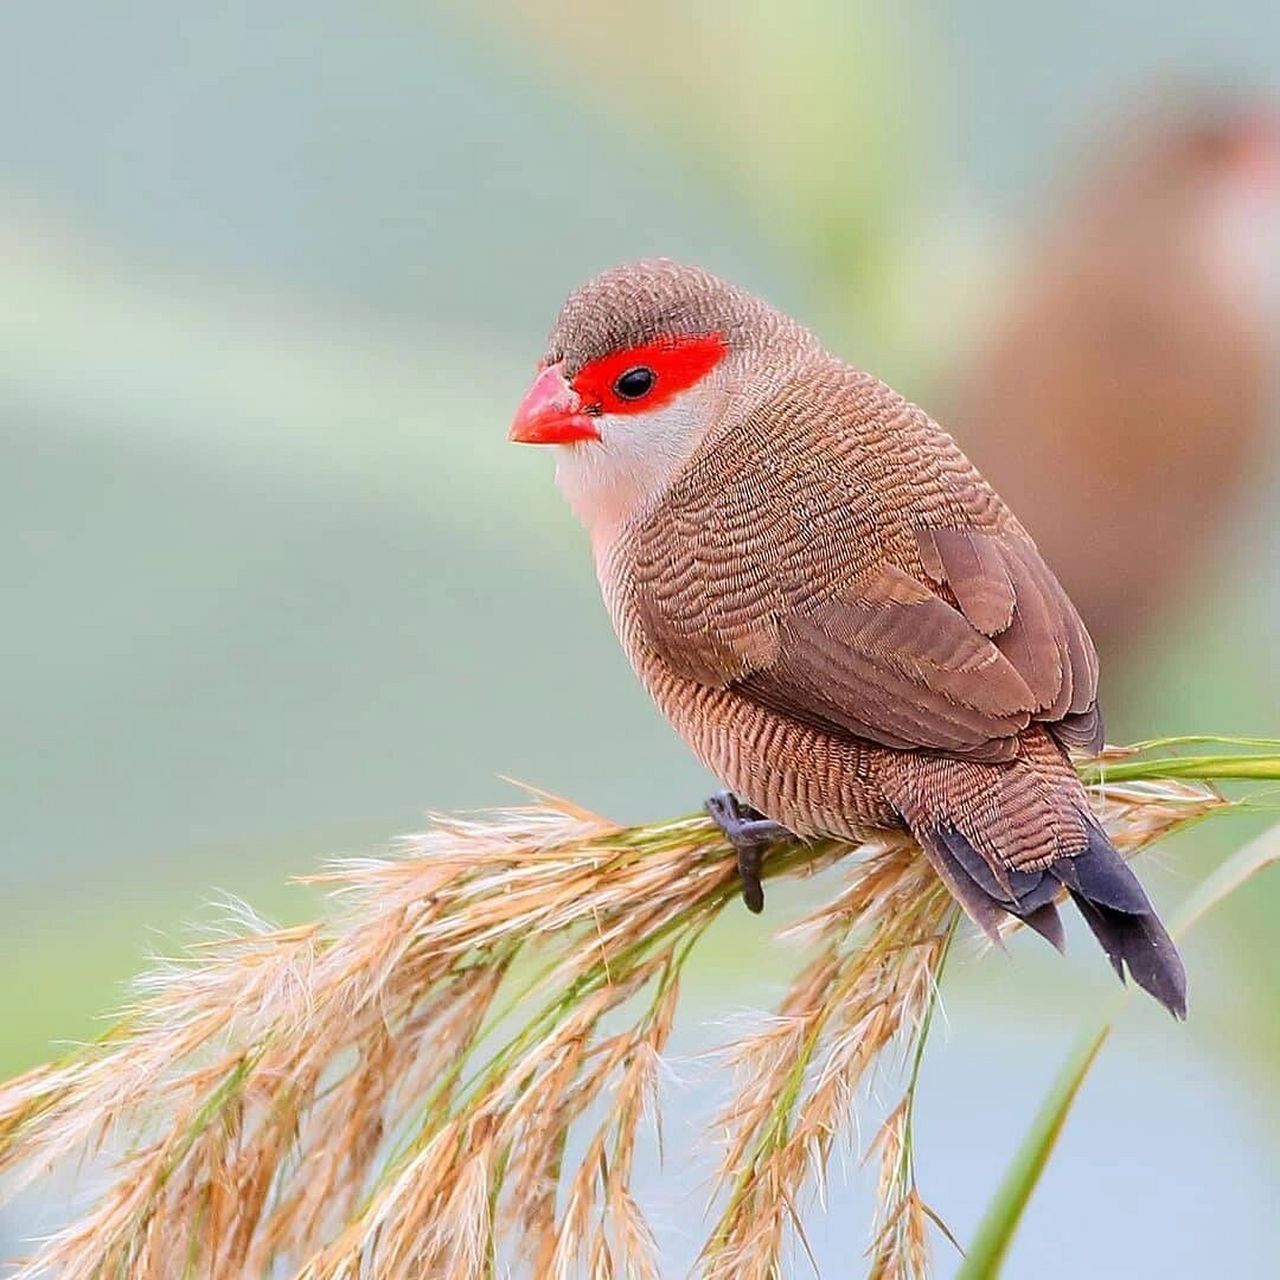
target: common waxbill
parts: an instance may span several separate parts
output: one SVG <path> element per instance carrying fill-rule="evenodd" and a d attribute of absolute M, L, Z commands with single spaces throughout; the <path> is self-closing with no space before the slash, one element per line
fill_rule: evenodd
<path fill-rule="evenodd" d="M 1074 598 L 1108 661 L 1130 648 L 1180 596 L 1255 476 L 1278 408 L 1272 383 L 1280 264 L 1280 110 L 1273 104 L 1226 104 L 1201 94 L 1185 94 L 1123 118 L 1091 149 L 1083 178 L 1062 199 L 1014 278 L 999 316 L 971 351 L 961 353 L 943 395 L 949 427 L 1031 527 L 1038 543 Z"/>
<path fill-rule="evenodd" d="M 647 691 L 706 766 L 730 788 L 707 805 L 736 849 L 747 906 L 761 909 L 760 860 L 766 844 L 786 834 L 856 838 L 869 827 L 909 827 L 953 895 L 988 934 L 1007 911 L 1061 947 L 1063 930 L 1053 900 L 1065 887 L 1123 978 L 1125 971 L 1176 1015 L 1185 1016 L 1185 974 L 1177 953 L 1140 884 L 1098 824 L 1066 753 L 1102 744 L 1095 650 L 1077 613 L 1018 521 L 945 432 L 885 384 L 829 354 L 808 330 L 758 299 L 698 268 L 657 259 L 613 268 L 572 293 L 552 329 L 547 353 L 510 429 L 513 441 L 556 446 L 558 484 L 590 534 L 599 581 L 620 640 Z"/>

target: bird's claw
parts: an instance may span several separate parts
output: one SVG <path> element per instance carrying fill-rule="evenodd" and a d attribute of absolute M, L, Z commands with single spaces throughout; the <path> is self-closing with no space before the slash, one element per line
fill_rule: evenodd
<path fill-rule="evenodd" d="M 730 791 L 717 792 L 707 800 L 705 808 L 735 851 L 744 904 L 752 912 L 757 914 L 763 911 L 764 897 L 761 875 L 763 856 L 769 845 L 791 837 L 791 832 L 742 802 Z"/>

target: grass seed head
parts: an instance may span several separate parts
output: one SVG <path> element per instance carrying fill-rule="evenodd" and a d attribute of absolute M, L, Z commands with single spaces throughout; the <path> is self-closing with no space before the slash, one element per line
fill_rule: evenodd
<path fill-rule="evenodd" d="M 710 821 L 698 816 L 626 829 L 544 796 L 534 805 L 473 818 L 440 817 L 391 856 L 339 862 L 311 880 L 328 888 L 333 910 L 311 926 L 275 930 L 248 912 L 142 979 L 117 1023 L 95 1042 L 0 1086 L 0 1173 L 9 1187 L 69 1160 L 91 1161 L 101 1184 L 82 1214 L 40 1245 L 18 1276 L 237 1276 L 281 1271 L 317 1280 L 359 1276 L 488 1275 L 523 1266 L 535 1275 L 658 1277 L 658 1246 L 631 1189 L 637 1139 L 646 1116 L 657 1119 L 659 1076 L 679 1005 L 680 972 L 705 928 L 738 895 L 733 856 Z M 957 910 L 907 836 L 877 832 L 861 847 L 830 842 L 777 849 L 765 867 L 772 877 L 843 863 L 844 887 L 783 936 L 810 955 L 774 1013 L 722 1050 L 735 1084 L 713 1128 L 721 1143 L 715 1221 L 698 1264 L 708 1277 L 777 1276 L 788 1238 L 805 1248 L 801 1220 L 887 1051 L 924 1034 Z M 878 1276 L 924 1275 L 929 1211 L 913 1185 L 910 1090 L 878 1132 L 881 1212 L 871 1253 Z M 1132 851 L 1223 801 L 1191 783 L 1128 783 L 1099 793 L 1099 808 L 1121 848 Z"/>

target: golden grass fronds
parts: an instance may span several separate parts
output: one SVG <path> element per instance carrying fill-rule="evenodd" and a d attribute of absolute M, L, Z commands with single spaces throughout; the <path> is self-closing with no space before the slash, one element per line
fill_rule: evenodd
<path fill-rule="evenodd" d="M 708 925 L 738 894 L 732 853 L 703 816 L 624 829 L 549 797 L 537 804 L 469 820 L 441 817 L 394 856 L 346 861 L 319 877 L 333 896 L 330 916 L 305 928 L 271 929 L 244 910 L 227 929 L 144 977 L 118 1023 L 97 1041 L 0 1087 L 0 1173 L 11 1187 L 72 1160 L 95 1161 L 98 1187 L 81 1215 L 41 1245 L 19 1276 L 237 1277 L 287 1273 L 310 1279 L 514 1275 L 656 1278 L 661 1270 L 653 1233 L 631 1190 L 636 1144 L 645 1116 L 657 1122 L 659 1071 L 677 1012 L 681 971 Z M 832 900 L 783 935 L 812 954 L 772 1018 L 725 1049 L 736 1083 L 715 1128 L 722 1143 L 714 1224 L 698 1264 L 708 1277 L 775 1276 L 812 1193 L 820 1194 L 836 1144 L 852 1132 L 856 1102 L 895 1044 L 911 1067 L 905 1093 L 869 1146 L 880 1162 L 880 1215 L 870 1252 L 873 1274 L 890 1279 L 926 1275 L 929 1210 L 914 1184 L 911 1121 L 916 1075 L 956 908 L 905 835 L 874 833 L 862 847 L 832 842 L 778 849 L 766 863 L 771 878 L 845 863 L 848 881 Z M 1120 847 L 1133 850 L 1226 802 L 1195 783 L 1135 781 L 1097 795 L 1101 814 Z"/>

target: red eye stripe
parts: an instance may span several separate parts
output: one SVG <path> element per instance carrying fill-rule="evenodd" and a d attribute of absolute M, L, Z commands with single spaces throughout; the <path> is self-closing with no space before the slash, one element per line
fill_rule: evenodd
<path fill-rule="evenodd" d="M 589 412 L 628 414 L 645 412 L 659 407 L 698 382 L 718 364 L 728 349 L 722 333 L 692 335 L 665 335 L 650 343 L 612 353 L 586 364 L 572 380 L 572 386 Z M 655 376 L 651 389 L 641 396 L 630 398 L 619 395 L 614 388 L 619 376 L 636 367 L 650 368 Z"/>

